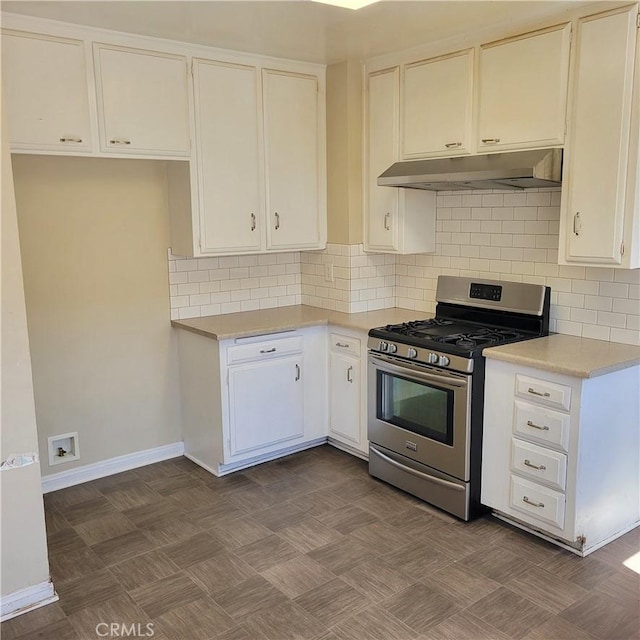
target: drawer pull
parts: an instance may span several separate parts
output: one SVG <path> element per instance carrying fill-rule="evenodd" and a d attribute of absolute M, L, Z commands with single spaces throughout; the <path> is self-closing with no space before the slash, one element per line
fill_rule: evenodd
<path fill-rule="evenodd" d="M 528 420 L 526 424 L 530 427 L 540 430 L 547 431 L 549 431 L 549 427 L 545 425 L 541 426 L 540 426 L 536 424 L 530 420 Z"/>
<path fill-rule="evenodd" d="M 482 143 L 485 144 L 496 144 L 500 142 L 500 138 L 484 138 L 486 139 L 482 139 Z"/>
<path fill-rule="evenodd" d="M 535 502 L 531 500 L 526 496 L 523 496 L 522 501 L 527 504 L 533 506 L 537 508 L 544 508 L 544 503 L 539 502 Z"/>
<path fill-rule="evenodd" d="M 549 392 L 544 392 L 544 393 L 536 391 L 533 387 L 529 387 L 527 391 L 529 393 L 533 395 L 534 395 L 547 398 L 551 396 Z"/>
<path fill-rule="evenodd" d="M 529 459 L 525 459 L 524 461 L 524 465 L 528 467 L 532 468 L 536 470 L 546 470 L 546 467 L 543 465 L 536 465 L 532 463 L 531 463 Z"/>
<path fill-rule="evenodd" d="M 458 148 L 462 146 L 462 142 L 452 142 L 450 143 L 446 143 L 444 146 L 447 148 Z"/>
<path fill-rule="evenodd" d="M 81 143 L 83 142 L 82 138 L 78 137 L 62 137 L 61 139 L 60 137 L 60 142 L 67 143 Z"/>
<path fill-rule="evenodd" d="M 345 343 L 337 342 L 336 345 L 337 347 L 342 348 L 349 348 L 349 344 Z"/>
<path fill-rule="evenodd" d="M 259 353 L 264 354 L 276 352 L 276 348 L 274 346 L 273 348 L 267 349 L 261 349 Z"/>
<path fill-rule="evenodd" d="M 111 139 L 110 138 L 109 143 L 115 145 L 130 145 L 132 141 L 125 139 Z"/>

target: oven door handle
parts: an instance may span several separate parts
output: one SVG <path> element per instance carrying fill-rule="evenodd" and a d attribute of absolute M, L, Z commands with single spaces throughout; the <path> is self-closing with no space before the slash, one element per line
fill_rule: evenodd
<path fill-rule="evenodd" d="M 415 373 L 415 378 L 421 380 L 428 381 L 448 386 L 462 388 L 467 387 L 468 383 L 467 379 L 462 380 L 446 374 L 439 374 L 427 372 L 413 364 L 409 363 L 403 363 L 402 366 L 391 364 L 388 360 L 372 355 L 370 357 L 372 363 L 378 368 L 387 372 L 407 376 L 409 371 Z"/>
<path fill-rule="evenodd" d="M 465 491 L 465 487 L 452 482 L 441 479 L 424 473 L 406 466 L 394 460 L 390 457 L 377 450 L 373 445 L 370 445 L 370 451 L 386 462 L 403 471 L 419 478 L 455 491 Z"/>

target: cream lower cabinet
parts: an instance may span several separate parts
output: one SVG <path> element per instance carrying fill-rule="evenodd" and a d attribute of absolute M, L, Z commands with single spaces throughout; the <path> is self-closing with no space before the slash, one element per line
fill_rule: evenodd
<path fill-rule="evenodd" d="M 326 331 L 324 326 L 264 336 L 220 341 L 184 330 L 178 330 L 178 337 L 185 455 L 216 476 L 326 442 L 327 402 Z"/>
<path fill-rule="evenodd" d="M 329 333 L 329 442 L 356 455 L 365 456 L 368 452 L 368 445 L 366 423 L 366 334 L 339 329 Z"/>
<path fill-rule="evenodd" d="M 400 74 L 398 66 L 368 75 L 366 91 L 365 170 L 364 245 L 365 251 L 401 254 L 435 252 L 435 192 L 391 187 L 377 186 L 377 177 L 399 159 L 399 82 Z"/>
<path fill-rule="evenodd" d="M 82 41 L 17 31 L 2 30 L 2 90 L 7 114 L 8 136 L 12 151 L 37 151 L 53 153 L 86 153 L 92 150 L 92 142 L 88 87 L 84 45 Z"/>
<path fill-rule="evenodd" d="M 592 378 L 582 379 L 487 358 L 486 365 L 481 501 L 502 518 L 570 549 L 580 555 L 586 555 L 629 530 L 640 523 L 640 408 L 637 401 L 640 367 L 636 366 Z"/>
<path fill-rule="evenodd" d="M 639 226 L 640 222 L 640 166 L 638 162 L 640 139 L 640 50 L 637 33 L 638 4 L 581 19 L 578 23 L 570 113 L 570 124 L 564 161 L 559 256 L 561 264 L 594 265 L 635 268 L 640 266 Z"/>

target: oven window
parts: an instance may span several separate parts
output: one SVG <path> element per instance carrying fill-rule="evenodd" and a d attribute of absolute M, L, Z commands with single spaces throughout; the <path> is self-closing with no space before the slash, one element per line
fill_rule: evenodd
<path fill-rule="evenodd" d="M 418 382 L 378 370 L 377 418 L 420 435 L 448 445 L 453 445 L 453 413 L 454 391 Z"/>

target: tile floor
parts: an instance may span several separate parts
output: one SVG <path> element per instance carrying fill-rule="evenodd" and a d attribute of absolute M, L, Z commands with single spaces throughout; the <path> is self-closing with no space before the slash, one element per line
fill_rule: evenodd
<path fill-rule="evenodd" d="M 640 576 L 621 564 L 640 547 L 638 528 L 584 560 L 488 517 L 464 524 L 368 476 L 366 463 L 326 445 L 217 479 L 182 457 L 45 495 L 51 571 L 60 601 L 2 624 L 2 639 L 87 640 L 104 637 L 110 623 L 121 624 L 120 636 L 186 640 L 428 640 L 497 640 L 513 638 L 532 640 L 627 640 L 639 638 Z"/>

